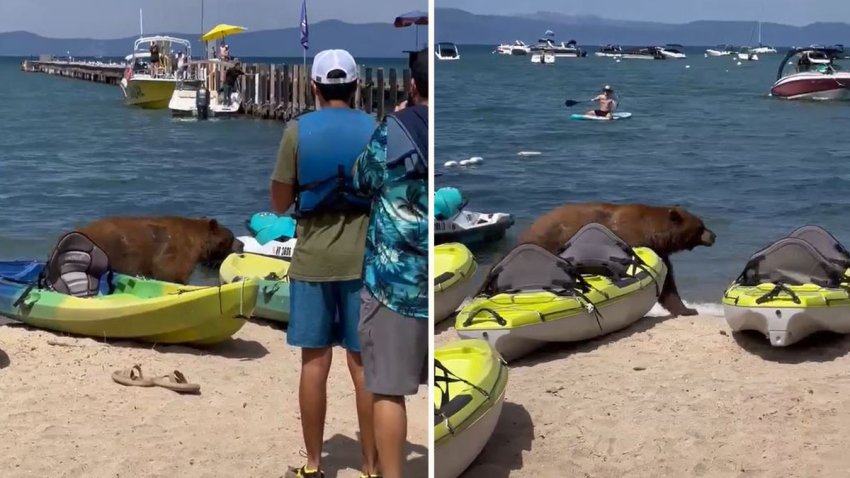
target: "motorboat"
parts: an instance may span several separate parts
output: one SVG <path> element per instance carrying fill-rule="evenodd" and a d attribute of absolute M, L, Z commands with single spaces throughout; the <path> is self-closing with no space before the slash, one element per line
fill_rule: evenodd
<path fill-rule="evenodd" d="M 668 58 L 662 52 L 661 48 L 657 47 L 639 47 L 637 48 L 623 49 L 621 53 L 617 58 L 628 59 L 655 60 L 663 60 Z"/>
<path fill-rule="evenodd" d="M 533 54 L 531 58 L 531 63 L 538 64 L 553 64 L 556 58 L 555 54 L 549 51 L 542 52 L 538 51 Z"/>
<path fill-rule="evenodd" d="M 674 44 L 668 44 L 663 47 L 659 47 L 659 51 L 661 55 L 668 59 L 684 59 L 688 57 L 684 52 L 684 48 L 682 45 Z"/>
<path fill-rule="evenodd" d="M 555 57 L 576 58 L 586 57 L 587 52 L 577 47 L 577 43 L 574 39 L 567 42 L 562 42 L 556 43 L 553 39 L 554 34 L 551 30 L 547 30 L 542 38 L 540 38 L 536 44 L 530 47 L 531 53 L 544 52 L 551 52 Z"/>
<path fill-rule="evenodd" d="M 595 56 L 600 57 L 617 58 L 621 57 L 623 53 L 623 49 L 621 46 L 608 44 L 601 47 L 598 51 L 594 53 Z"/>
<path fill-rule="evenodd" d="M 240 114 L 243 99 L 240 90 L 241 77 L 237 79 L 236 86 L 230 93 L 230 98 L 226 97 L 223 89 L 219 88 L 223 73 L 235 63 L 217 59 L 206 60 L 193 62 L 188 70 L 191 77 L 204 79 L 196 81 L 178 80 L 168 105 L 173 117 L 225 117 Z M 198 106 L 198 95 L 200 90 L 205 90 L 208 97 L 208 104 L 202 101 L 201 104 L 205 104 L 207 108 L 206 114 L 199 115 Z"/>
<path fill-rule="evenodd" d="M 783 58 L 778 69 L 776 80 L 770 91 L 771 96 L 787 99 L 833 100 L 850 100 L 850 72 L 843 70 L 841 66 L 836 64 L 836 60 L 847 59 L 843 46 L 839 45 L 828 47 L 814 45 L 809 47 L 795 48 L 789 51 Z M 789 65 L 794 65 L 794 70 L 791 74 L 784 72 Z"/>
<path fill-rule="evenodd" d="M 758 54 L 754 52 L 751 48 L 747 47 L 742 48 L 736 53 L 735 58 L 739 61 L 758 61 L 759 59 Z"/>
<path fill-rule="evenodd" d="M 516 40 L 514 44 L 509 48 L 509 54 L 513 56 L 522 56 L 530 54 L 530 46 L 520 40 Z"/>
<path fill-rule="evenodd" d="M 492 54 L 508 55 L 512 54 L 511 53 L 511 48 L 514 46 L 510 44 L 503 44 L 505 43 L 498 45 L 495 50 L 493 50 Z"/>
<path fill-rule="evenodd" d="M 448 42 L 439 42 L 435 47 L 435 55 L 437 59 L 445 61 L 450 61 L 459 60 L 460 58 L 459 52 L 457 47 L 454 43 Z"/>
<path fill-rule="evenodd" d="M 720 45 L 715 47 L 711 48 L 705 50 L 705 56 L 710 57 L 731 56 L 736 50 L 734 46 L 728 45 Z"/>
<path fill-rule="evenodd" d="M 120 83 L 124 98 L 125 104 L 150 109 L 162 109 L 168 106 L 178 82 L 198 86 L 202 83 L 199 79 L 182 76 L 183 72 L 178 68 L 177 61 L 174 55 L 174 47 L 182 48 L 186 58 L 191 60 L 191 42 L 181 38 L 166 36 L 139 37 L 134 43 L 133 52 L 126 58 L 127 64 L 124 75 Z M 158 62 L 152 63 L 149 48 L 143 50 L 142 45 L 156 45 L 159 49 Z"/>

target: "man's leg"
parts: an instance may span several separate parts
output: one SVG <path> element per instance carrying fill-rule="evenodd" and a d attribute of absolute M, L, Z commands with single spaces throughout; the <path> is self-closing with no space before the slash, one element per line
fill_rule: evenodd
<path fill-rule="evenodd" d="M 299 401 L 302 430 L 307 457 L 306 471 L 311 472 L 320 469 L 327 400 L 327 381 L 332 361 L 332 348 L 334 341 L 332 327 L 336 310 L 332 308 L 333 300 L 330 288 L 324 283 L 314 283 L 292 280 L 290 284 L 291 304 L 290 320 L 287 335 L 288 345 L 302 348 L 302 366 L 299 385 Z M 293 473 L 286 476 L 298 476 Z"/>
<path fill-rule="evenodd" d="M 375 442 L 373 414 L 373 395 L 366 389 L 361 351 L 361 345 L 358 333 L 358 327 L 360 319 L 360 291 L 363 285 L 360 280 L 337 282 L 339 287 L 341 327 L 340 340 L 343 346 L 347 351 L 348 367 L 354 385 L 363 461 L 363 472 L 369 475 L 378 474 L 378 453 Z"/>
<path fill-rule="evenodd" d="M 416 394 L 420 384 L 427 383 L 427 376 L 423 375 L 427 361 L 429 336 L 428 321 L 403 316 L 381 304 L 369 292 L 364 290 L 362 300 L 360 334 L 362 346 L 366 386 L 375 396 L 373 408 L 375 424 L 375 436 L 382 473 L 385 478 L 399 478 L 403 476 L 404 448 L 406 444 L 407 426 L 405 395 Z"/>

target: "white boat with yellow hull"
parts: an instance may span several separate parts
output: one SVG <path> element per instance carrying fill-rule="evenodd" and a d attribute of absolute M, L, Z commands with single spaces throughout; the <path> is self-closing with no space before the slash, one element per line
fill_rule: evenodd
<path fill-rule="evenodd" d="M 201 85 L 201 81 L 194 78 L 184 78 L 184 72 L 178 68 L 177 61 L 172 55 L 174 46 L 182 46 L 187 60 L 191 59 L 191 42 L 181 38 L 166 36 L 153 36 L 138 38 L 134 44 L 133 52 L 128 58 L 128 63 L 125 74 L 120 83 L 124 97 L 125 104 L 150 109 L 162 109 L 167 108 L 178 82 Z M 159 50 L 155 61 L 151 54 L 140 48 L 142 45 L 157 46 Z"/>

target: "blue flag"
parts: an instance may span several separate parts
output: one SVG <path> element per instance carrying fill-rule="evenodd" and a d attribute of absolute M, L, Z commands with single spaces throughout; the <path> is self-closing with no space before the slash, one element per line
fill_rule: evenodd
<path fill-rule="evenodd" d="M 306 0 L 302 0 L 301 19 L 300 21 L 301 39 L 300 41 L 302 46 L 306 51 L 308 48 L 308 35 L 309 37 L 308 29 L 308 25 L 306 4 Z"/>

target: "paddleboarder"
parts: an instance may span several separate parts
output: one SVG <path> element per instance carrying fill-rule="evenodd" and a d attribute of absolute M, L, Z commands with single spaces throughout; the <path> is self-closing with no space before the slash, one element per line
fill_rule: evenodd
<path fill-rule="evenodd" d="M 598 117 L 606 117 L 608 120 L 613 118 L 612 114 L 616 109 L 617 103 L 614 97 L 614 91 L 610 85 L 605 85 L 601 94 L 593 98 L 591 101 L 598 101 L 600 105 L 596 109 L 588 111 L 586 115 L 594 115 Z"/>

